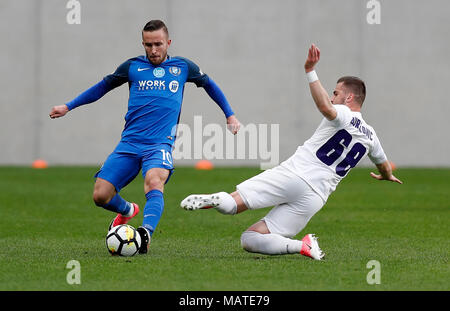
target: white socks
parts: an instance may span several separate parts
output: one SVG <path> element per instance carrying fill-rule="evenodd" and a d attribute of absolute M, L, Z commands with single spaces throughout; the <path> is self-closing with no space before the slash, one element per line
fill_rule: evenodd
<path fill-rule="evenodd" d="M 130 208 L 129 212 L 125 215 L 122 216 L 126 217 L 131 217 L 133 215 L 134 211 L 134 205 L 132 203 L 128 202 L 126 203 L 129 204 Z"/>
<path fill-rule="evenodd" d="M 244 249 L 249 252 L 259 253 L 264 254 L 270 255 L 289 254 L 300 253 L 302 246 L 302 241 L 286 238 L 280 235 L 271 233 L 267 234 L 262 234 L 258 232 L 252 231 L 244 231 L 241 236 L 241 244 Z"/>
<path fill-rule="evenodd" d="M 237 210 L 237 206 L 236 202 L 233 197 L 229 194 L 225 192 L 221 192 L 211 195 L 215 197 L 219 197 L 219 198 L 217 202 L 219 204 L 214 208 L 221 212 L 219 213 L 232 215 L 236 214 Z"/>

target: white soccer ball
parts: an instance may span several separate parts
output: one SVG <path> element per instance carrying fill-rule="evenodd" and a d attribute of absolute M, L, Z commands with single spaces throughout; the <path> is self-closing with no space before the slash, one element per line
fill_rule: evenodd
<path fill-rule="evenodd" d="M 135 228 L 126 224 L 113 227 L 108 233 L 106 237 L 106 245 L 109 252 L 113 255 L 127 256 L 131 256 L 135 255 L 138 251 L 141 244 L 141 238 L 139 234 Z"/>

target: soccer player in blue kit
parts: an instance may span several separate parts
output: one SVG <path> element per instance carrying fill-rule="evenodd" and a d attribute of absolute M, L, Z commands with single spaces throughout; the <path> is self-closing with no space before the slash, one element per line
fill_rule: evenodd
<path fill-rule="evenodd" d="M 53 107 L 49 115 L 53 118 L 61 117 L 76 107 L 94 102 L 116 87 L 128 82 L 129 92 L 128 111 L 125 117 L 126 121 L 120 142 L 97 173 L 93 194 L 93 199 L 96 205 L 118 214 L 111 222 L 109 228 L 126 223 L 138 214 L 139 206 L 135 203 L 128 202 L 119 195 L 120 190 L 131 182 L 142 168 L 146 201 L 142 226 L 137 229 L 143 241 L 138 253 L 147 254 L 151 238 L 163 212 L 164 204 L 163 190 L 173 171 L 172 150 L 176 135 L 176 130 L 180 115 L 185 82 L 191 82 L 204 88 L 206 92 L 219 106 L 225 114 L 228 129 L 235 135 L 239 129 L 240 125 L 224 94 L 212 79 L 201 71 L 197 65 L 186 58 L 168 56 L 167 51 L 171 43 L 166 25 L 160 20 L 151 20 L 142 29 L 142 42 L 146 55 L 129 59 L 119 66 L 114 73 L 106 76 L 99 82 L 68 103 Z"/>

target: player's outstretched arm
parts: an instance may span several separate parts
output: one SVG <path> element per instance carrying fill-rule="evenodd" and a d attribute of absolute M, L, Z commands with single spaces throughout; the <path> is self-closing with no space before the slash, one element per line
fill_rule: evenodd
<path fill-rule="evenodd" d="M 392 174 L 392 169 L 388 160 L 384 162 L 376 165 L 380 174 L 376 174 L 372 172 L 370 174 L 372 177 L 378 180 L 386 180 L 399 183 L 399 184 L 403 184 L 403 182 L 397 178 Z"/>
<path fill-rule="evenodd" d="M 64 116 L 67 112 L 77 107 L 91 103 L 96 101 L 102 97 L 108 92 L 120 84 L 113 85 L 108 84 L 104 79 L 99 82 L 79 95 L 74 99 L 66 104 L 53 107 L 49 115 L 52 119 Z"/>
<path fill-rule="evenodd" d="M 216 83 L 208 76 L 208 81 L 202 86 L 213 101 L 217 103 L 224 113 L 226 117 L 228 130 L 236 135 L 240 128 L 240 123 L 236 117 L 224 94 Z"/>
<path fill-rule="evenodd" d="M 326 91 L 321 84 L 314 69 L 316 65 L 320 59 L 320 51 L 318 47 L 313 44 L 309 49 L 307 59 L 304 66 L 308 78 L 311 94 L 316 105 L 320 112 L 330 121 L 335 119 L 337 115 L 336 109 L 334 108 Z"/>
<path fill-rule="evenodd" d="M 62 105 L 54 106 L 51 110 L 49 115 L 52 119 L 61 117 L 65 115 L 69 110 L 66 104 Z"/>

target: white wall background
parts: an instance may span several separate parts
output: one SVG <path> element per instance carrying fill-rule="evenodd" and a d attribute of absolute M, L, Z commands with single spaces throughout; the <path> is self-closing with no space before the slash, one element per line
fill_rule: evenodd
<path fill-rule="evenodd" d="M 307 49 L 313 41 L 322 51 L 322 58 L 317 68 L 322 84 L 331 92 L 340 75 L 358 75 L 366 81 L 368 92 L 363 111 L 364 119 L 375 128 L 389 158 L 399 166 L 450 166 L 448 87 L 450 83 L 450 23 L 448 17 L 450 2 L 445 0 L 381 0 L 381 24 L 369 25 L 365 17 L 369 11 L 366 0 L 282 0 L 278 1 L 260 0 L 221 1 L 217 0 L 168 1 L 130 0 L 81 0 L 81 25 L 68 25 L 66 0 L 0 0 L 0 164 L 30 164 L 35 158 L 44 158 L 51 164 L 101 164 L 119 141 L 127 106 L 128 90 L 126 86 L 113 90 L 96 103 L 76 109 L 63 118 L 52 120 L 47 116 L 51 107 L 68 101 L 101 79 L 128 58 L 143 54 L 140 32 L 145 23 L 152 19 L 163 19 L 168 26 L 173 42 L 168 54 L 191 58 L 220 85 L 242 124 L 280 124 L 279 157 L 281 161 L 290 156 L 298 146 L 311 136 L 321 119 L 310 96 L 303 69 Z M 203 115 L 203 123 L 224 123 L 223 114 L 202 89 L 189 84 L 185 91 L 181 122 L 192 126 L 195 115 Z M 215 160 L 218 165 L 255 165 L 259 160 Z M 195 161 L 179 160 L 175 165 L 190 164 Z"/>

